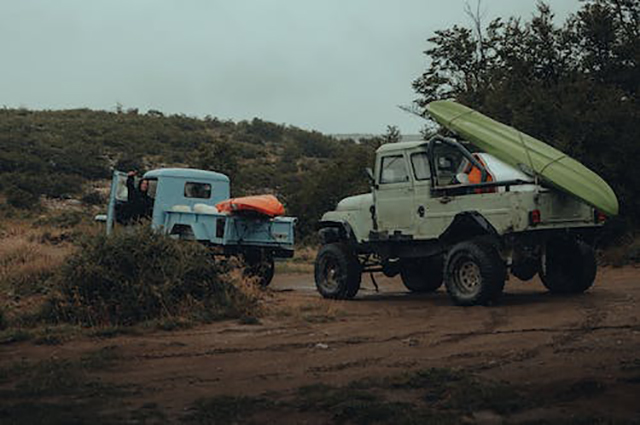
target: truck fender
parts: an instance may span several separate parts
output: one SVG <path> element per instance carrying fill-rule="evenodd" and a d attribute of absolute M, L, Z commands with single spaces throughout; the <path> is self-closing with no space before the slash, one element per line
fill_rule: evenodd
<path fill-rule="evenodd" d="M 479 237 L 487 237 L 496 241 L 500 241 L 500 236 L 494 227 L 486 218 L 476 211 L 458 213 L 452 222 L 442 234 L 439 238 L 440 242 L 444 245 L 452 245 L 459 242 Z"/>
<path fill-rule="evenodd" d="M 326 244 L 335 242 L 344 241 L 350 244 L 358 244 L 352 228 L 348 222 L 338 221 L 320 221 L 317 227 L 322 244 Z"/>

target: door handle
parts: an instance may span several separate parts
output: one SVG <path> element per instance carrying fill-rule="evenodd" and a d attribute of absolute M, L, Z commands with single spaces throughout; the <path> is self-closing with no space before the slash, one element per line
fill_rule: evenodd
<path fill-rule="evenodd" d="M 449 203 L 452 199 L 453 198 L 446 196 L 444 196 L 439 199 L 440 203 L 444 204 Z"/>
<path fill-rule="evenodd" d="M 418 214 L 421 218 L 424 217 L 425 213 L 425 207 L 421 205 L 418 209 L 417 212 Z"/>

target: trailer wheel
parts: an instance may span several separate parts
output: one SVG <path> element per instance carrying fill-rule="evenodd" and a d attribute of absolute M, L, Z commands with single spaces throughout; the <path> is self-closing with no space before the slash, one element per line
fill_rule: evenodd
<path fill-rule="evenodd" d="M 443 257 L 439 255 L 434 257 L 402 260 L 400 272 L 404 286 L 412 292 L 421 293 L 435 292 L 443 284 Z"/>
<path fill-rule="evenodd" d="M 488 243 L 477 241 L 466 241 L 457 244 L 448 252 L 445 269 L 445 284 L 449 295 L 455 304 L 464 306 L 485 305 L 497 300 L 502 293 L 506 276 L 506 266 L 495 247 Z"/>
<path fill-rule="evenodd" d="M 317 257 L 315 261 L 314 274 L 316 286 L 318 291 L 323 297 L 333 299 L 349 299 L 354 297 L 357 293 L 360 287 L 361 279 L 361 267 L 357 257 L 344 243 L 337 242 L 324 245 L 320 248 Z"/>
<path fill-rule="evenodd" d="M 543 264 L 539 273 L 541 279 L 544 285 L 550 292 L 560 294 L 572 294 L 581 293 L 590 288 L 593 284 L 596 276 L 597 266 L 594 251 L 590 246 L 583 242 L 573 239 L 558 239 L 547 242 L 546 253 Z"/>
<path fill-rule="evenodd" d="M 252 278 L 256 278 L 259 285 L 263 287 L 267 287 L 273 279 L 275 270 L 274 260 L 272 256 L 258 252 L 253 252 L 244 254 L 244 260 L 246 264 L 246 267 L 244 271 L 245 276 Z"/>

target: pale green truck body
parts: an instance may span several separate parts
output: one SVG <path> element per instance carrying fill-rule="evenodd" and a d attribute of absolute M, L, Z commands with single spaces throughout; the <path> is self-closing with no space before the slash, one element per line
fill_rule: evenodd
<path fill-rule="evenodd" d="M 318 254 L 315 266 L 316 287 L 327 298 L 352 298 L 358 292 L 362 274 L 380 272 L 388 276 L 400 275 L 406 287 L 415 292 L 433 292 L 444 282 L 454 302 L 461 305 L 489 304 L 498 299 L 509 273 L 527 282 L 537 274 L 552 293 L 581 293 L 594 284 L 596 264 L 592 246 L 596 229 L 603 224 L 602 209 L 613 215 L 617 213 L 618 205 L 612 190 L 601 178 L 578 162 L 545 144 L 471 110 L 450 102 L 430 106 L 445 127 L 461 130 L 473 144 L 467 145 L 444 136 L 436 136 L 427 142 L 405 142 L 385 144 L 377 150 L 374 170 L 369 172 L 372 189 L 371 193 L 349 197 L 339 202 L 335 210 L 325 213 L 319 223 L 319 232 L 323 245 Z"/>
<path fill-rule="evenodd" d="M 456 216 L 465 211 L 477 211 L 494 227 L 498 234 L 555 229 L 578 228 L 591 228 L 597 225 L 594 221 L 594 208 L 565 193 L 540 186 L 531 191 L 508 191 L 492 193 L 453 195 L 432 191 L 432 180 L 416 180 L 414 173 L 409 173 L 409 181 L 389 184 L 377 184 L 376 195 L 376 209 L 378 232 L 387 232 L 391 235 L 398 232 L 416 239 L 438 239 L 451 224 Z M 358 242 L 362 243 L 369 242 L 374 227 L 370 209 L 374 204 L 373 192 L 346 198 L 339 202 L 335 210 L 324 214 L 320 222 L 344 222 L 350 225 Z M 380 170 L 380 163 L 385 156 L 401 154 L 407 167 L 412 153 L 426 152 L 427 146 L 425 142 L 406 142 L 383 145 L 377 152 L 376 170 Z M 532 227 L 529 221 L 529 213 L 534 210 L 540 210 L 541 222 Z M 424 216 L 417 213 L 421 206 L 425 209 Z"/>

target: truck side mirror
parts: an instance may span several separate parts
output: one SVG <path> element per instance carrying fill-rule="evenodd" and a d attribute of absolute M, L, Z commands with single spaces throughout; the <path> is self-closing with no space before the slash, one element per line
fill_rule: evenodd
<path fill-rule="evenodd" d="M 366 168 L 366 172 L 369 182 L 372 187 L 375 187 L 375 180 L 373 172 L 371 168 Z"/>

